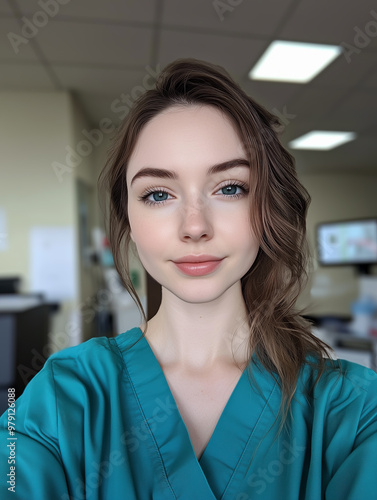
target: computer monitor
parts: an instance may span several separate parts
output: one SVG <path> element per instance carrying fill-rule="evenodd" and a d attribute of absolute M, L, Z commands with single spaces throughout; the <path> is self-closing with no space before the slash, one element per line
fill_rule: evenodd
<path fill-rule="evenodd" d="M 318 263 L 322 266 L 337 266 L 352 265 L 357 266 L 358 270 L 361 274 L 370 274 L 370 265 L 377 265 L 377 218 L 369 218 L 323 222 L 316 225 L 316 238 L 318 258 Z"/>

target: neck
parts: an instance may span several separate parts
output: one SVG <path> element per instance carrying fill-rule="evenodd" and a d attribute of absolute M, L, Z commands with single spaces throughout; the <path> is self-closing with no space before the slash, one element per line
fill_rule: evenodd
<path fill-rule="evenodd" d="M 176 367 L 187 371 L 204 373 L 218 367 L 228 367 L 244 365 L 248 362 L 247 350 L 249 341 L 249 328 L 247 318 L 247 311 L 239 283 L 210 303 L 188 303 L 181 300 L 163 288 L 161 305 L 156 315 L 149 321 L 146 336 L 160 363 L 166 367 L 172 368 Z"/>

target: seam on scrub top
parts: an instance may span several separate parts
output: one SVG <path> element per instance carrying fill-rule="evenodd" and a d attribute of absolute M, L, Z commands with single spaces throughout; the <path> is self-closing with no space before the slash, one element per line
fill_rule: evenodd
<path fill-rule="evenodd" d="M 259 417 L 248 439 L 243 451 L 231 477 L 229 481 L 221 498 L 221 499 L 224 498 L 227 493 L 227 492 L 232 481 L 236 475 L 238 471 L 240 464 L 242 461 L 247 449 L 248 449 L 250 442 L 254 434 L 255 433 L 259 423 L 266 410 L 266 408 L 271 409 L 269 408 L 268 403 L 272 397 L 277 387 L 277 383 L 275 380 L 275 384 Z"/>
<path fill-rule="evenodd" d="M 53 389 L 55 401 L 56 424 L 56 435 L 60 456 L 61 452 L 59 440 L 58 435 L 59 437 L 59 431 L 58 412 L 57 397 L 55 381 L 54 374 L 53 364 L 54 360 L 51 360 L 50 365 L 51 363 L 51 372 L 53 385 Z"/>
<path fill-rule="evenodd" d="M 53 388 L 55 399 L 56 424 L 57 439 L 59 455 L 60 461 L 63 467 L 64 473 L 67 479 L 66 473 L 62 457 L 60 445 L 59 434 L 59 416 L 58 409 L 57 392 L 56 388 L 54 372 L 54 368 L 53 364 L 55 360 L 53 358 L 50 362 L 51 366 L 51 371 L 53 384 Z"/>
<path fill-rule="evenodd" d="M 59 452 L 59 460 L 61 464 L 63 471 L 64 474 L 67 491 L 69 492 L 69 476 L 67 473 L 66 468 L 63 461 L 62 456 L 60 445 L 59 434 L 59 423 L 58 402 L 57 393 L 54 372 L 54 368 L 53 366 L 55 359 L 51 359 L 50 362 L 51 366 L 51 370 L 53 382 L 53 386 L 55 398 L 56 423 L 57 437 L 58 446 Z"/>
<path fill-rule="evenodd" d="M 162 457 L 154 436 L 151 430 L 148 422 L 143 411 L 140 401 L 133 383 L 123 356 L 118 344 L 114 338 L 114 342 L 121 356 L 123 363 L 123 368 L 130 383 L 134 394 L 137 401 L 138 407 L 150 434 L 159 458 L 161 463 L 161 468 L 166 481 L 175 499 L 177 498 L 172 487 L 168 478 Z"/>

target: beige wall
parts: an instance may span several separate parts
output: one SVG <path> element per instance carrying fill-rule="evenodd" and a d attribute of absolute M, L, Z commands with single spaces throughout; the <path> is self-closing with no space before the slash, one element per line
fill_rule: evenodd
<path fill-rule="evenodd" d="M 21 274 L 23 279 L 22 287 L 25 292 L 29 289 L 29 259 L 28 246 L 29 229 L 35 225 L 71 225 L 74 218 L 74 192 L 72 183 L 59 184 L 50 164 L 60 153 L 70 138 L 69 113 L 69 96 L 65 93 L 53 92 L 49 93 L 29 92 L 0 92 L 0 138 L 1 152 L 0 167 L 1 171 L 0 194 L 0 206 L 6 210 L 9 236 L 9 249 L 0 253 L 0 274 Z"/>
<path fill-rule="evenodd" d="M 312 198 L 307 220 L 308 238 L 312 250 L 314 270 L 309 283 L 299 302 L 300 306 L 309 304 L 308 313 L 322 315 L 331 314 L 350 315 L 350 305 L 357 297 L 359 292 L 357 274 L 353 267 L 319 267 L 316 261 L 317 255 L 315 249 L 315 227 L 317 223 L 326 221 L 377 216 L 377 175 L 353 174 L 339 172 L 339 174 L 300 174 L 300 180 L 309 192 Z M 375 274 L 377 270 L 375 266 L 373 270 Z"/>

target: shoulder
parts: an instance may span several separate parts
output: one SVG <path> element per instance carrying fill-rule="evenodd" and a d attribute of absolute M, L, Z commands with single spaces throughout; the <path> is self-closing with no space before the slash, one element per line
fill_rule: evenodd
<path fill-rule="evenodd" d="M 91 384 L 97 379 L 105 379 L 110 380 L 121 376 L 124 368 L 124 359 L 123 352 L 126 346 L 130 344 L 137 333 L 137 329 L 134 328 L 116 337 L 98 337 L 92 338 L 78 345 L 66 348 L 53 354 L 48 357 L 43 367 L 29 384 L 36 383 L 36 381 L 48 380 L 56 386 L 69 383 L 76 384 Z"/>
<path fill-rule="evenodd" d="M 377 380 L 377 374 L 374 370 L 350 361 L 342 359 L 324 359 L 322 372 L 319 371 L 320 366 L 319 362 L 315 357 L 308 356 L 305 363 L 302 368 L 300 373 L 299 380 L 306 386 L 310 380 L 314 380 L 319 375 L 318 383 L 316 385 L 317 394 L 322 391 L 329 392 L 345 392 L 357 389 L 357 392 L 369 392 L 371 388 L 376 388 Z"/>
<path fill-rule="evenodd" d="M 18 413 L 21 417 L 23 410 L 33 422 L 38 417 L 37 412 L 51 413 L 58 411 L 58 407 L 64 409 L 86 405 L 91 401 L 97 401 L 108 397 L 124 385 L 125 369 L 125 362 L 123 354 L 124 349 L 132 340 L 135 335 L 134 329 L 113 338 L 103 337 L 92 338 L 78 345 L 63 349 L 49 356 L 40 371 L 27 383 L 23 392 L 17 400 Z"/>
<path fill-rule="evenodd" d="M 122 353 L 127 347 L 131 347 L 135 341 L 139 339 L 141 332 L 139 328 L 133 328 L 115 337 L 94 337 L 77 345 L 63 349 L 51 355 L 51 356 L 46 360 L 55 364 L 60 362 L 69 361 L 74 361 L 78 364 L 89 363 L 98 361 L 98 355 L 103 361 L 110 359 L 114 360 L 122 358 Z"/>
<path fill-rule="evenodd" d="M 326 493 L 326 498 L 349 499 L 368 497 L 371 487 L 377 486 L 375 471 L 375 452 L 377 445 L 377 373 L 367 367 L 342 359 L 336 360 L 326 360 L 323 373 L 311 393 L 306 410 L 305 419 L 307 427 L 311 429 L 311 445 L 312 455 L 320 458 L 321 468 L 322 480 Z M 301 382 L 305 383 L 315 381 L 313 376 L 317 371 L 315 367 L 307 365 L 302 372 Z"/>
<path fill-rule="evenodd" d="M 304 392 L 309 389 L 313 406 L 322 413 L 328 414 L 343 411 L 347 411 L 347 416 L 351 418 L 353 416 L 358 419 L 364 414 L 373 414 L 377 419 L 377 373 L 371 369 L 353 362 L 341 359 L 334 360 L 326 359 L 324 364 L 324 368 L 316 384 L 315 382 L 318 372 L 318 366 L 311 357 L 308 364 L 306 364 L 301 371 L 298 384 L 299 392 Z"/>
<path fill-rule="evenodd" d="M 354 391 L 364 393 L 369 393 L 371 389 L 376 388 L 377 380 L 377 373 L 369 368 L 347 360 L 341 359 L 335 360 L 326 360 L 325 365 L 323 385 L 326 386 L 332 385 L 334 390 L 338 390 L 340 392 L 349 392 Z"/>
<path fill-rule="evenodd" d="M 63 349 L 53 354 L 46 360 L 45 367 L 53 370 L 55 367 L 64 366 L 75 366 L 76 369 L 86 369 L 93 367 L 109 362 L 117 362 L 121 357 L 114 338 L 102 337 L 92 338 L 78 345 Z"/>

